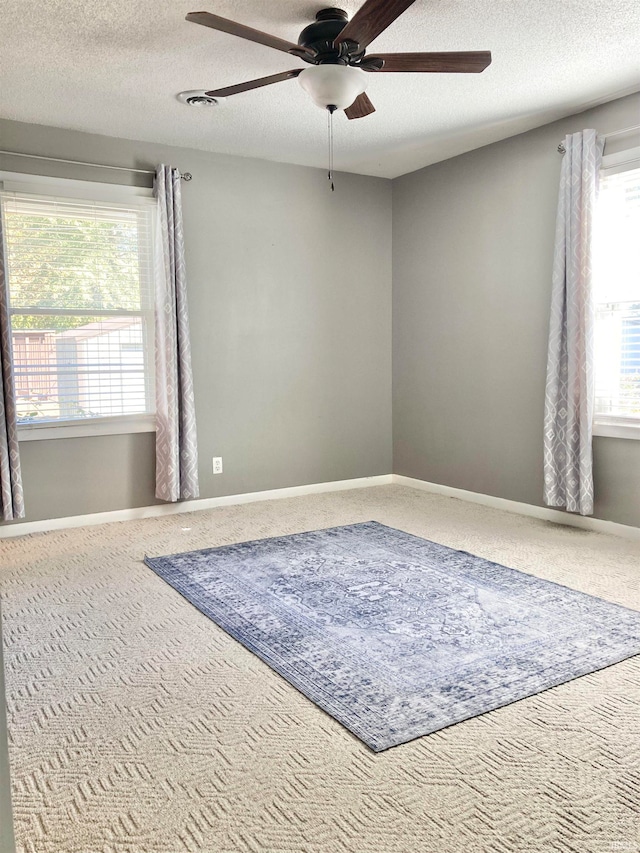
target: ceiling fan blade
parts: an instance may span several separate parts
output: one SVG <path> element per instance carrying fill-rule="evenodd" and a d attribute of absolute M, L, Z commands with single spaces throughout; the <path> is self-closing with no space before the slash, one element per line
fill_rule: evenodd
<path fill-rule="evenodd" d="M 185 20 L 195 23 L 279 50 L 287 53 L 291 52 L 298 55 L 305 54 L 310 57 L 313 53 L 298 45 L 219 16 L 205 11 L 188 13 Z"/>
<path fill-rule="evenodd" d="M 366 93 L 361 93 L 356 99 L 351 106 L 345 109 L 344 111 L 348 119 L 355 119 L 363 117 L 375 112 L 375 108 Z"/>
<path fill-rule="evenodd" d="M 367 0 L 337 37 L 334 43 L 339 44 L 347 40 L 358 43 L 362 49 L 366 47 L 416 0 Z"/>
<path fill-rule="evenodd" d="M 373 56 L 367 55 L 366 60 L 379 59 L 384 60 L 384 64 L 380 71 L 386 72 L 480 73 L 491 63 L 491 52 L 486 51 L 478 52 L 410 53 L 380 54 Z"/>
<path fill-rule="evenodd" d="M 208 91 L 205 94 L 210 97 L 225 97 L 240 93 L 297 77 L 303 69 L 292 70 L 230 86 Z"/>

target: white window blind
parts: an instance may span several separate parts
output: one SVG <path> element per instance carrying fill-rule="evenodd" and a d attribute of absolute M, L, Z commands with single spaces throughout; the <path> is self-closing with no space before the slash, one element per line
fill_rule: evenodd
<path fill-rule="evenodd" d="M 619 425 L 640 425 L 640 168 L 636 162 L 630 165 L 615 167 L 602 172 L 597 215 L 595 250 L 595 290 L 596 312 L 595 359 L 596 377 L 596 423 Z"/>
<path fill-rule="evenodd" d="M 5 231 L 15 379 L 19 422 L 23 424 L 84 420 L 153 413 L 153 206 L 140 200 L 129 205 L 9 192 L 0 194 Z"/>

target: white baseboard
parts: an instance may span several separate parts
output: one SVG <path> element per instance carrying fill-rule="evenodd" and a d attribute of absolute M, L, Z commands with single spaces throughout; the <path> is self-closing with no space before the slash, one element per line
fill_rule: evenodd
<path fill-rule="evenodd" d="M 488 507 L 590 531 L 614 535 L 634 540 L 640 540 L 640 528 L 594 518 L 580 516 L 549 508 L 537 506 L 456 488 L 395 474 L 388 474 L 363 478 L 305 485 L 250 493 L 201 499 L 171 504 L 165 504 L 29 522 L 19 522 L 0 525 L 0 539 L 55 530 L 184 513 L 219 507 L 263 501 L 391 484 L 395 484 L 479 504 Z"/>
<path fill-rule="evenodd" d="M 393 476 L 388 474 L 362 478 L 304 485 L 256 492 L 142 507 L 35 521 L 15 522 L 0 526 L 0 539 L 55 530 L 168 515 L 172 515 L 213 508 L 268 500 L 288 498 L 306 495 L 354 489 L 389 484 L 393 483 Z"/>
<path fill-rule="evenodd" d="M 595 518 L 577 515 L 550 508 L 533 505 L 438 484 L 409 477 L 393 474 L 392 483 L 483 505 L 488 507 L 590 531 L 615 535 L 634 540 L 640 540 L 640 528 Z"/>

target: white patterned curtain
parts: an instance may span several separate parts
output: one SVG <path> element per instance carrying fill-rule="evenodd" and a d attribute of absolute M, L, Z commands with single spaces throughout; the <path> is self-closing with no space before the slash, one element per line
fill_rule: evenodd
<path fill-rule="evenodd" d="M 193 382 L 192 378 L 181 201 L 181 178 L 178 170 L 161 164 L 156 171 L 154 190 L 158 205 L 159 223 L 158 257 L 156 267 L 156 477 L 156 498 L 172 502 L 199 497 L 198 461 Z"/>
<path fill-rule="evenodd" d="M 594 495 L 592 471 L 592 424 L 594 401 L 593 347 L 594 305 L 592 290 L 592 259 L 593 227 L 599 175 L 604 142 L 591 128 L 565 137 L 558 206 L 555 243 L 544 423 L 544 500 L 547 505 L 586 515 L 593 514 Z"/>
<path fill-rule="evenodd" d="M 25 517 L 18 441 L 16 400 L 14 383 L 8 284 L 5 265 L 6 254 L 4 243 L 2 215 L 0 209 L 0 512 L 5 521 Z"/>

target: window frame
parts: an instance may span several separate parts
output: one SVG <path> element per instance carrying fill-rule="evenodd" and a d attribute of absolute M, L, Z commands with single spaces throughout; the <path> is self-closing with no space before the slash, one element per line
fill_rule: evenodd
<path fill-rule="evenodd" d="M 626 417 L 594 413 L 593 420 L 593 435 L 598 436 L 640 440 L 640 415 L 636 417 Z M 600 172 L 601 176 L 640 169 L 640 147 L 634 147 L 603 156 Z"/>
<path fill-rule="evenodd" d="M 8 192 L 21 192 L 44 196 L 154 208 L 156 203 L 151 188 L 53 177 L 4 171 L 0 171 L 0 190 Z M 149 432 L 156 432 L 156 420 L 155 411 L 137 414 L 117 415 L 80 419 L 56 420 L 18 424 L 18 441 L 24 441 Z M 152 398 L 155 385 L 155 368 L 153 352 L 149 352 L 148 364 Z M 152 249 L 154 253 L 157 237 L 157 219 L 154 215 L 150 216 Z M 153 304 L 146 311 L 153 320 L 154 308 Z M 153 293 L 152 282 L 149 291 Z"/>

